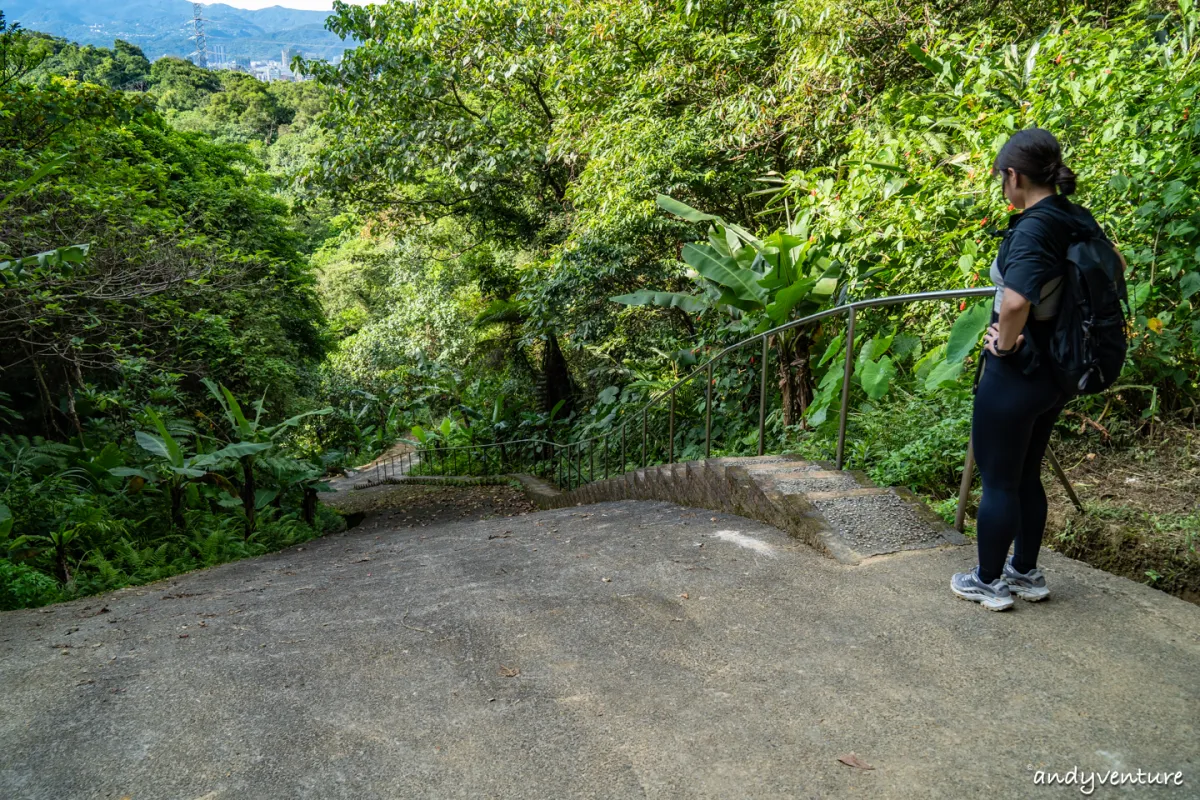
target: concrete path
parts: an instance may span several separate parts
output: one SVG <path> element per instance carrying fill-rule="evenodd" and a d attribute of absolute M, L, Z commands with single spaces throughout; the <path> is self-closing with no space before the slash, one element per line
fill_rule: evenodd
<path fill-rule="evenodd" d="M 951 596 L 949 574 L 974 562 L 970 548 L 919 550 L 842 566 L 760 522 L 666 504 L 629 501 L 403 531 L 343 534 L 278 553 L 58 607 L 0 614 L 0 798 L 205 798 L 698 798 L 1021 798 L 1082 796 L 1074 789 L 1034 786 L 1035 770 L 1183 771 L 1184 785 L 1134 792 L 1136 796 L 1200 798 L 1200 608 L 1050 553 L 1043 562 L 1056 596 L 1047 603 L 995 615 Z M 851 752 L 872 771 L 842 764 Z M 1102 786 L 1095 797 L 1127 794 Z"/>

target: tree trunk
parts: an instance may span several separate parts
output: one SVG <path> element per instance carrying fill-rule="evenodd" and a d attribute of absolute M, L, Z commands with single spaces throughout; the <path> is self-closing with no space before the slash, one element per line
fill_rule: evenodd
<path fill-rule="evenodd" d="M 776 350 L 778 361 L 778 381 L 782 396 L 784 425 L 789 426 L 803 423 L 805 414 L 814 397 L 814 384 L 810 361 L 811 336 L 807 334 L 786 333 L 778 338 Z"/>
<path fill-rule="evenodd" d="M 543 398 L 544 412 L 549 413 L 560 400 L 565 401 L 559 416 L 565 416 L 570 412 L 572 405 L 573 386 L 564 355 L 555 334 L 551 333 L 547 337 L 542 366 Z"/>
<path fill-rule="evenodd" d="M 242 459 L 243 475 L 244 476 L 242 493 L 243 507 L 245 518 L 245 540 L 254 532 L 256 503 L 255 498 L 256 490 L 252 458 L 247 457 Z"/>
<path fill-rule="evenodd" d="M 70 580 L 70 572 L 65 545 L 61 543 L 56 542 L 55 549 L 55 567 L 56 577 L 61 585 L 65 586 Z"/>
<path fill-rule="evenodd" d="M 169 492 L 171 507 L 171 514 L 172 524 L 181 532 L 186 529 L 186 522 L 183 512 L 184 488 L 181 484 L 172 483 L 169 488 Z"/>
<path fill-rule="evenodd" d="M 317 502 L 317 492 L 313 487 L 307 486 L 302 486 L 303 494 L 302 511 L 304 521 L 311 527 L 315 525 L 315 521 Z"/>
<path fill-rule="evenodd" d="M 80 446 L 86 451 L 87 447 L 82 426 L 81 421 L 78 415 L 76 404 L 76 397 L 69 376 L 65 372 L 64 367 L 64 384 L 67 394 L 68 414 L 74 425 L 80 441 Z"/>

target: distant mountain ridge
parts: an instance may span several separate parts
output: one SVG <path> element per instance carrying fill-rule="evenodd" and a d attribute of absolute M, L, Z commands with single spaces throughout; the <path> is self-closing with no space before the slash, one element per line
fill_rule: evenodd
<path fill-rule="evenodd" d="M 167 55 L 187 58 L 194 50 L 192 3 L 185 0 L 0 0 L 0 6 L 9 22 L 19 22 L 23 27 L 86 44 L 111 47 L 115 39 L 122 39 L 140 47 L 151 60 Z M 329 12 L 291 9 L 275 6 L 258 10 L 237 9 L 222 3 L 204 6 L 204 28 L 211 61 L 215 46 L 223 46 L 227 57 L 243 60 L 279 60 L 285 47 L 309 57 L 319 57 L 333 60 L 351 45 L 322 27 Z"/>

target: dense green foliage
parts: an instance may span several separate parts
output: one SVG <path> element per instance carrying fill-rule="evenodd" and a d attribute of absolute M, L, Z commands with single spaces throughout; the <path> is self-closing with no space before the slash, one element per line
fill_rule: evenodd
<path fill-rule="evenodd" d="M 1127 256 L 1134 307 L 1130 361 L 1119 386 L 1103 397 L 1076 400 L 1069 413 L 1121 439 L 1162 418 L 1194 423 L 1200 396 L 1200 197 L 1198 14 L 1189 0 L 1171 6 L 992 2 L 658 2 L 654 0 L 395 0 L 379 6 L 339 6 L 329 26 L 360 43 L 339 63 L 306 63 L 312 82 L 263 84 L 242 73 L 206 71 L 178 58 L 147 62 L 135 46 L 83 47 L 7 29 L 0 33 L 0 205 L 0 367 L 4 376 L 0 534 L 10 537 L 3 603 L 13 607 L 143 579 L 313 535 L 322 524 L 314 499 L 328 466 L 376 454 L 401 437 L 433 447 L 528 439 L 595 443 L 582 458 L 608 457 L 623 437 L 638 461 L 643 420 L 650 459 L 703 456 L 706 400 L 711 389 L 713 454 L 785 449 L 831 457 L 846 353 L 854 360 L 847 461 L 878 479 L 944 498 L 956 487 L 969 423 L 974 351 L 989 314 L 987 301 L 894 307 L 863 312 L 849 348 L 841 318 L 771 337 L 765 365 L 758 341 L 735 350 L 676 390 L 673 428 L 664 401 L 642 416 L 644 403 L 745 337 L 847 300 L 983 284 L 1009 211 L 989 170 L 998 147 L 1012 131 L 1038 124 L 1058 134 L 1087 204 Z M 461 462 L 441 460 L 425 471 L 463 471 Z M 766 407 L 765 443 L 758 442 L 759 407 Z"/>
<path fill-rule="evenodd" d="M 221 405 L 202 382 L 220 382 L 237 396 L 266 397 L 264 416 L 279 419 L 313 408 L 328 339 L 303 234 L 286 200 L 271 191 L 278 184 L 252 150 L 237 142 L 245 117 L 227 118 L 233 136 L 178 130 L 154 109 L 183 82 L 122 43 L 114 50 L 57 47 L 6 26 L 0 36 L 0 188 L 5 213 L 0 221 L 0 367 L 5 376 L 0 439 L 0 530 L 16 563 L 0 562 L 18 586 L 9 592 L 47 599 L 150 579 L 310 537 L 331 521 L 314 504 L 324 455 L 286 437 L 253 435 L 219 424 Z M 304 114 L 302 93 L 286 94 L 297 102 L 270 124 L 278 126 Z M 44 592 L 46 573 L 54 576 L 55 591 Z M 296 433 L 299 418 L 276 431 Z M 5 597 L 5 607 L 30 601 Z"/>
<path fill-rule="evenodd" d="M 487 251 L 491 270 L 480 275 L 462 258 L 455 272 L 477 285 L 479 301 L 507 305 L 515 358 L 527 358 L 549 332 L 565 347 L 572 387 L 583 402 L 575 436 L 614 432 L 652 393 L 663 390 L 708 354 L 763 324 L 797 317 L 803 305 L 779 315 L 723 302 L 712 275 L 696 268 L 694 240 L 720 242 L 731 225 L 753 236 L 791 236 L 796 258 L 812 249 L 841 278 L 840 300 L 982 284 L 1007 210 L 997 184 L 989 182 L 991 160 L 1008 133 L 1035 123 L 1053 129 L 1081 177 L 1081 196 L 1129 257 L 1136 310 L 1131 365 L 1120 388 L 1105 398 L 1078 401 L 1076 413 L 1135 420 L 1196 413 L 1198 339 L 1191 304 L 1197 286 L 1196 120 L 1189 116 L 1197 85 L 1196 13 L 1189 3 L 1159 11 L 1146 6 L 1099 5 L 1070 11 L 1043 4 L 741 4 L 574 3 L 546 0 L 494 3 L 457 1 L 340 9 L 332 25 L 363 42 L 339 65 L 311 64 L 308 71 L 334 90 L 324 123 L 337 141 L 307 173 L 309 191 L 330 192 L 401 239 L 453 218 L 469 252 Z M 853 396 L 855 436 L 873 428 L 866 417 L 907 419 L 932 401 L 958 409 L 954 430 L 963 431 L 973 346 L 986 320 L 985 305 L 964 303 L 875 311 L 859 321 Z M 845 343 L 839 323 L 813 328 L 798 348 L 786 337 L 772 338 L 771 444 L 827 454 Z M 736 449 L 756 444 L 757 372 L 750 347 L 718 368 L 735 376 L 736 394 L 717 393 L 718 447 Z M 939 462 L 879 475 L 929 491 L 947 491 L 959 455 L 938 444 Z M 678 393 L 674 454 L 696 452 L 703 389 L 688 383 Z M 667 214 L 654 203 L 659 193 L 720 218 Z M 768 266 L 749 247 L 743 267 L 769 283 Z M 665 452 L 665 414 L 651 415 L 654 446 Z M 877 454 L 859 447 L 851 462 L 879 469 Z M 400 356 L 399 349 L 371 349 L 371 358 Z M 801 291 L 799 282 L 769 290 Z"/>

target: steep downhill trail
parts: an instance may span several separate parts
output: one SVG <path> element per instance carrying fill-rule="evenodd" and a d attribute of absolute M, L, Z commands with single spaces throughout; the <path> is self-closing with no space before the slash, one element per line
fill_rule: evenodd
<path fill-rule="evenodd" d="M 1200 608 L 1049 552 L 1043 562 L 1055 594 L 1049 602 L 993 615 L 949 595 L 949 574 L 974 562 L 970 549 L 940 545 L 843 564 L 777 529 L 742 517 L 651 501 L 625 500 L 514 516 L 403 527 L 403 519 L 363 526 L 282 552 L 59 606 L 0 614 L 0 753 L 0 796 L 28 798 L 167 798 L 629 797 L 938 798 L 1035 795 L 1035 770 L 1183 770 L 1185 783 L 1171 797 L 1200 797 L 1196 722 L 1199 718 Z"/>

